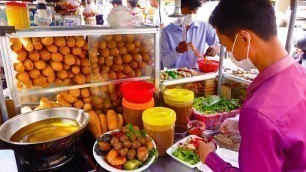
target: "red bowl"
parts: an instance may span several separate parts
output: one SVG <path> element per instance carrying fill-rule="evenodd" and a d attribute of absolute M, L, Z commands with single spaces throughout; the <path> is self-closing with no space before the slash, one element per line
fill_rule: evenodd
<path fill-rule="evenodd" d="M 155 87 L 154 84 L 148 82 L 142 81 L 131 81 L 133 82 L 128 82 L 121 84 L 121 90 L 125 99 L 130 102 L 133 103 L 144 103 L 149 102 L 152 98 L 155 91 Z"/>
<path fill-rule="evenodd" d="M 200 70 L 201 71 L 205 73 L 214 72 L 216 72 L 219 68 L 219 62 L 214 60 L 198 60 L 198 62 L 197 60 L 198 66 Z M 207 62 L 209 61 L 210 63 Z"/>

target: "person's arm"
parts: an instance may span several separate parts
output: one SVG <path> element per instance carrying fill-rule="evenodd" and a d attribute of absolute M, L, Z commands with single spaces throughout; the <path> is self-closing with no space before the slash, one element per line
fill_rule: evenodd
<path fill-rule="evenodd" d="M 160 50 L 161 54 L 160 52 L 161 61 L 163 66 L 168 68 L 175 67 L 175 65 L 177 61 L 178 58 L 181 54 L 177 52 L 175 48 L 173 49 L 171 49 L 170 45 L 170 41 L 168 37 L 169 33 L 166 32 L 168 31 L 163 30 L 161 34 L 160 46 L 161 44 Z"/>
<path fill-rule="evenodd" d="M 216 33 L 214 28 L 209 24 L 205 24 L 207 25 L 206 36 L 206 42 L 209 46 L 205 53 L 205 56 L 216 56 L 220 51 L 219 40 Z"/>
<path fill-rule="evenodd" d="M 239 121 L 239 127 L 240 133 L 242 138 L 239 153 L 239 170 L 244 171 L 282 171 L 282 168 L 284 160 L 284 155 L 283 151 L 286 147 L 287 143 L 282 134 L 272 121 L 263 114 L 253 110 L 247 109 L 242 109 Z M 238 170 L 233 167 L 229 164 L 225 162 L 214 153 L 210 153 L 207 157 L 205 163 L 214 171 L 233 171 Z"/>

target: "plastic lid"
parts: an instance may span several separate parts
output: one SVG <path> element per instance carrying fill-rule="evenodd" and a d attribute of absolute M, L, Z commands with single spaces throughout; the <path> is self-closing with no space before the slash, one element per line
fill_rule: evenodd
<path fill-rule="evenodd" d="M 163 98 L 166 100 L 181 102 L 189 102 L 194 100 L 194 93 L 191 91 L 184 89 L 169 89 L 164 92 Z"/>
<path fill-rule="evenodd" d="M 149 102 L 138 104 L 139 103 L 134 103 L 127 101 L 124 97 L 122 100 L 122 105 L 127 108 L 135 110 L 143 110 L 154 107 L 154 98 L 152 98 Z"/>
<path fill-rule="evenodd" d="M 149 125 L 158 126 L 168 126 L 174 124 L 176 120 L 176 114 L 174 110 L 168 108 L 160 107 L 154 107 L 148 109 L 143 112 L 142 117 L 143 122 Z"/>
<path fill-rule="evenodd" d="M 23 3 L 13 2 L 6 2 L 6 6 L 14 6 L 27 7 L 27 4 Z"/>

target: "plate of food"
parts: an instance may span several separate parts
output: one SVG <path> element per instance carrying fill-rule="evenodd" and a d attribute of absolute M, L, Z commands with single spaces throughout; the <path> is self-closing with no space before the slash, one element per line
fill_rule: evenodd
<path fill-rule="evenodd" d="M 191 135 L 189 136 L 184 138 L 176 143 L 167 150 L 167 154 L 169 155 L 176 160 L 191 168 L 195 168 L 199 166 L 201 163 L 199 153 L 199 147 L 201 138 L 195 135 Z"/>
<path fill-rule="evenodd" d="M 147 135 L 144 130 L 139 130 L 139 128 L 129 124 L 125 126 L 120 130 L 110 131 L 97 138 L 96 142 L 94 144 L 93 149 L 93 153 L 94 157 L 101 167 L 109 171 L 124 172 L 128 171 L 131 172 L 138 172 L 143 171 L 149 167 L 158 158 L 158 154 L 155 143 L 152 138 Z"/>

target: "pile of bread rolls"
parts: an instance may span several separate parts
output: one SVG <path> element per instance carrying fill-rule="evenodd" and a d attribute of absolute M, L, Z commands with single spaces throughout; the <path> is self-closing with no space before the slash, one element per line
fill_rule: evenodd
<path fill-rule="evenodd" d="M 137 77 L 142 76 L 142 72 L 146 67 L 148 65 L 152 65 L 155 61 L 151 58 L 154 48 L 153 43 L 153 39 L 146 35 L 138 34 L 128 34 L 124 35 L 107 35 L 99 37 L 93 36 L 89 36 L 89 58 L 91 62 L 92 80 L 95 81 L 103 81 L 119 79 Z"/>
<path fill-rule="evenodd" d="M 84 37 L 85 36 L 72 36 L 68 37 L 51 37 L 15 38 L 10 38 L 11 46 L 11 50 L 13 51 L 13 55 L 17 60 L 14 64 L 14 70 L 17 72 L 16 77 L 17 81 L 18 79 L 17 86 L 19 88 L 25 87 L 29 89 L 35 87 L 41 87 L 58 86 L 76 84 L 85 84 L 86 82 L 90 82 L 90 62 L 88 58 L 88 45 Z"/>

